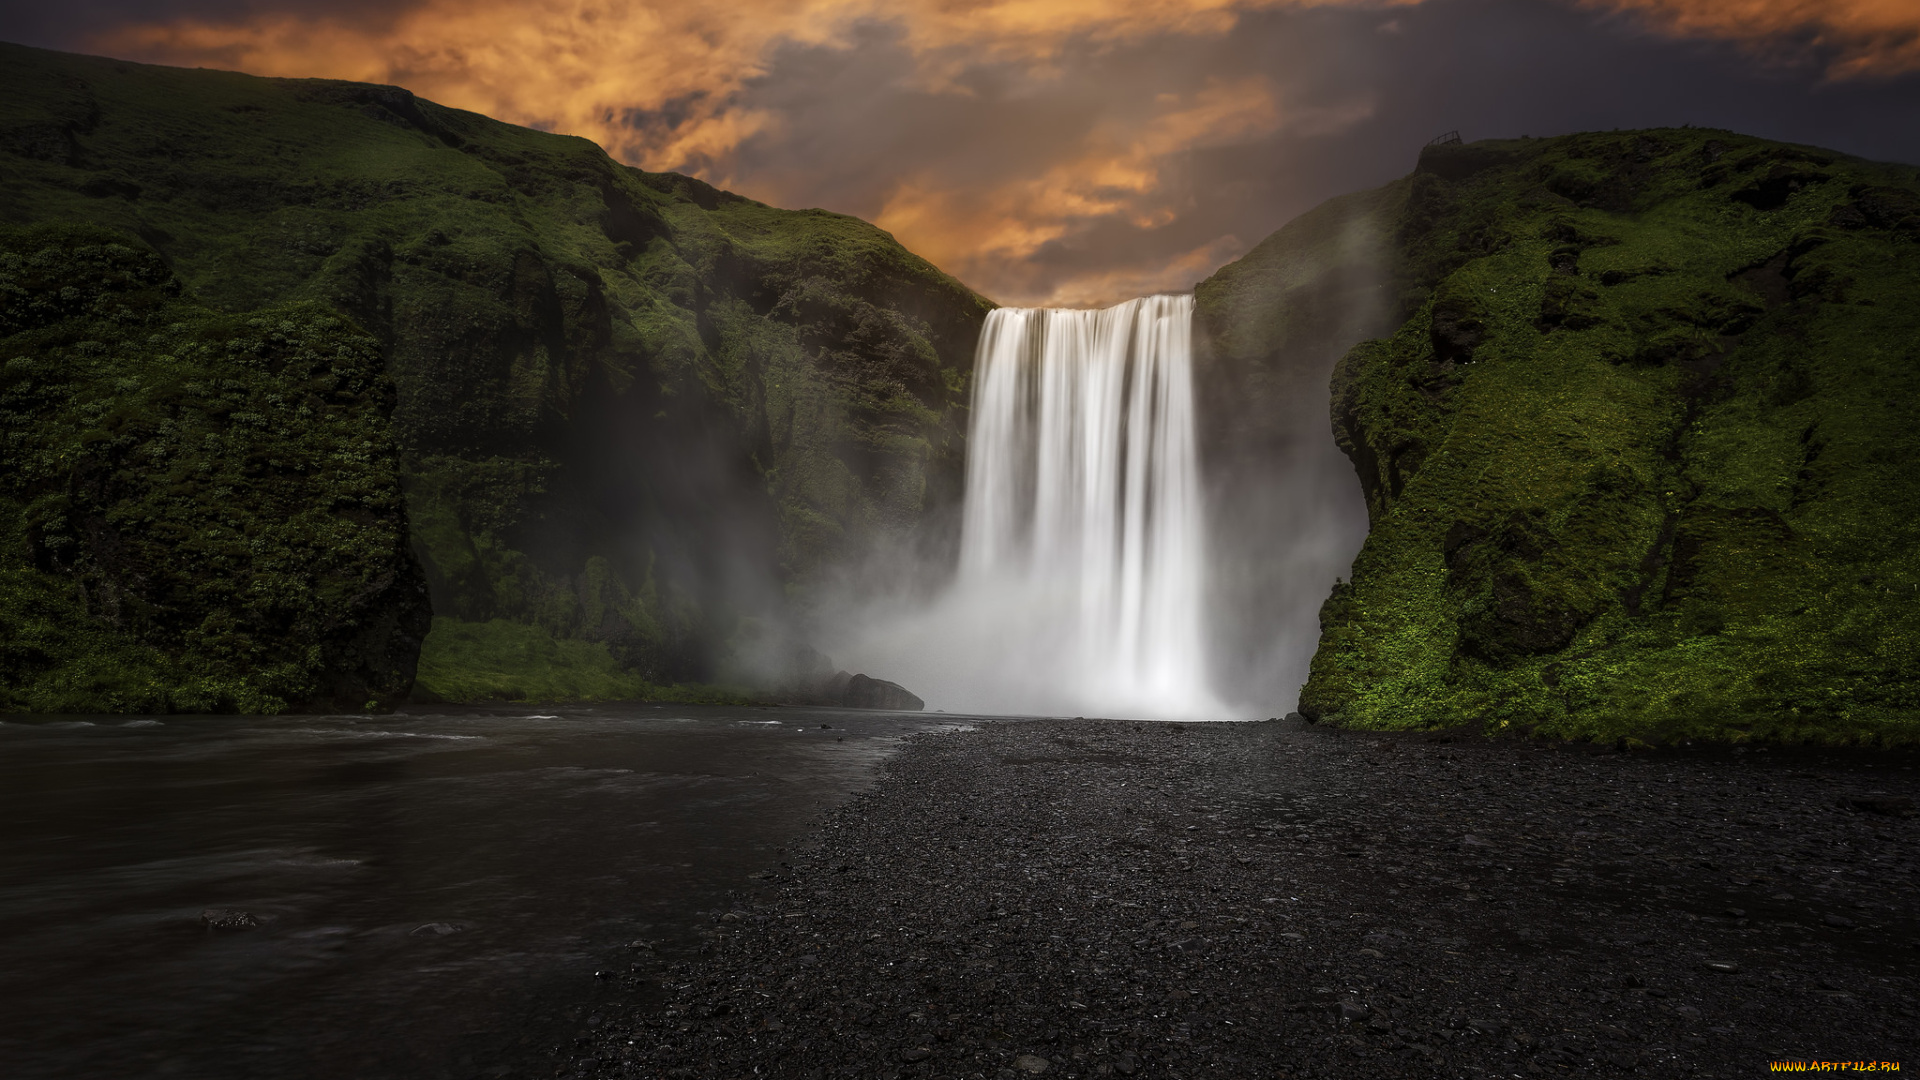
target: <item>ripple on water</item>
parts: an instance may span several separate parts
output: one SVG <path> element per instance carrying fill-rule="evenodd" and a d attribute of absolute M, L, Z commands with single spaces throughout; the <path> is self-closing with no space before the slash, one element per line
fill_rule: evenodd
<path fill-rule="evenodd" d="M 401 738 L 453 741 L 485 741 L 487 736 L 398 731 L 380 729 L 367 730 L 299 727 L 295 728 L 258 728 L 244 729 L 250 734 L 281 735 L 310 735 L 346 739 Z"/>

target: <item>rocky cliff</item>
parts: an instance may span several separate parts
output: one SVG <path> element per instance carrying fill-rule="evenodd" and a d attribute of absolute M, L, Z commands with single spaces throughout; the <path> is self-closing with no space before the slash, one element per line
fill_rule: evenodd
<path fill-rule="evenodd" d="M 425 582 L 410 551 L 390 422 L 394 396 L 376 342 L 335 313 L 308 303 L 227 316 L 181 299 L 175 275 L 141 242 L 96 227 L 52 226 L 0 234 L 0 530 L 0 712 L 357 710 L 389 707 L 408 693 L 429 618 Z"/>
<path fill-rule="evenodd" d="M 421 100 L 400 88 L 161 68 L 0 45 L 0 225 L 74 220 L 132 233 L 158 252 L 194 299 L 224 313 L 299 302 L 344 315 L 379 343 L 396 396 L 392 425 L 413 533 L 438 619 L 420 666 L 426 690 L 448 696 L 621 696 L 714 676 L 722 659 L 767 646 L 767 624 L 823 575 L 878 546 L 916 544 L 958 497 L 963 409 L 974 341 L 989 304 L 864 222 L 823 211 L 781 211 L 680 176 L 628 169 L 585 140 L 523 129 Z"/>
<path fill-rule="evenodd" d="M 1386 277 L 1403 323 L 1345 354 L 1332 378 L 1332 426 L 1363 487 L 1371 529 L 1348 582 L 1337 585 L 1321 610 L 1322 635 L 1300 706 L 1310 717 L 1360 727 L 1456 725 L 1594 739 L 1912 741 L 1920 725 L 1920 484 L 1910 466 L 1920 433 L 1920 181 L 1915 170 L 1713 131 L 1685 128 L 1429 147 L 1411 178 L 1374 195 L 1391 242 Z"/>

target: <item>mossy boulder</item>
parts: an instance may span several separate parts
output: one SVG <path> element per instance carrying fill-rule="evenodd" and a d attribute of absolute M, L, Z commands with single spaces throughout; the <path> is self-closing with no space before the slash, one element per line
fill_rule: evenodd
<path fill-rule="evenodd" d="M 195 299 L 226 313 L 304 301 L 345 315 L 379 341 L 397 396 L 393 424 L 415 539 L 443 628 L 503 621 L 606 647 L 626 675 L 652 685 L 710 678 L 750 616 L 778 618 L 829 572 L 879 546 L 920 544 L 959 500 L 964 409 L 974 343 L 990 304 L 863 221 L 819 210 L 780 211 L 686 177 L 626 168 L 587 140 L 531 130 L 433 104 L 395 87 L 156 67 L 0 45 L 0 225 L 76 220 L 132 233 L 160 253 Z M 499 636 L 454 634 L 429 647 L 448 693 L 461 683 L 462 643 Z"/>
<path fill-rule="evenodd" d="M 308 302 L 228 316 L 182 299 L 179 282 L 157 255 L 136 239 L 92 226 L 53 226 L 0 232 L 0 633 L 0 710 L 41 712 L 358 710 L 388 708 L 409 693 L 429 615 L 425 583 L 411 551 L 392 429 L 393 390 L 375 340 L 335 313 Z"/>
<path fill-rule="evenodd" d="M 1915 170 L 1715 131 L 1668 129 L 1431 147 L 1414 175 L 1380 193 L 1395 203 L 1388 280 L 1402 307 L 1397 331 L 1353 346 L 1332 377 L 1332 425 L 1365 490 L 1371 528 L 1351 574 L 1323 604 L 1321 643 L 1300 702 L 1308 716 L 1361 728 L 1468 726 L 1578 739 L 1913 742 L 1920 730 L 1920 484 L 1909 464 L 1920 449 L 1920 306 L 1920 184 Z"/>

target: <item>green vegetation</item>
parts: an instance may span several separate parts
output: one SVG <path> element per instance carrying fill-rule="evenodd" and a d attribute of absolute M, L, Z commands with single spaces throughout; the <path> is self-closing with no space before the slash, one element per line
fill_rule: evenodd
<path fill-rule="evenodd" d="M 451 699 L 731 698 L 703 682 L 824 575 L 877 545 L 906 543 L 958 495 L 971 349 L 989 304 L 862 221 L 819 211 L 779 211 L 691 180 L 621 167 L 592 144 L 442 108 L 396 88 L 158 68 L 0 45 L 0 412 L 0 708 L 46 711 L 386 706 L 406 691 L 424 622 L 420 570 L 438 613 L 419 660 L 423 690 Z M 1920 484 L 1911 475 L 1920 342 L 1920 183 L 1915 170 L 1692 128 L 1431 147 L 1408 180 L 1329 203 L 1199 288 L 1209 458 L 1253 544 L 1227 556 L 1255 598 L 1283 591 L 1257 542 L 1289 509 L 1259 498 L 1260 463 L 1285 451 L 1310 370 L 1356 339 L 1333 375 L 1333 426 L 1366 491 L 1372 529 L 1349 582 L 1333 590 L 1302 711 L 1330 722 L 1377 728 L 1465 725 L 1567 738 L 1908 742 L 1920 737 Z"/>
<path fill-rule="evenodd" d="M 90 226 L 52 226 L 0 234 L 0 541 L 0 710 L 50 712 L 153 711 L 275 712 L 293 708 L 385 708 L 407 693 L 428 615 L 424 583 L 409 548 L 391 431 L 392 392 L 375 341 L 330 311 L 306 303 L 226 316 L 184 301 L 168 267 L 136 240 Z"/>
<path fill-rule="evenodd" d="M 475 624 L 438 616 L 420 654 L 415 696 L 416 700 L 553 702 L 659 700 L 715 704 L 748 704 L 758 699 L 746 691 L 706 685 L 662 686 L 650 683 L 622 665 L 605 643 L 555 637 L 543 628 L 499 620 Z"/>
<path fill-rule="evenodd" d="M 841 562 L 879 544 L 911 542 L 922 519 L 959 495 L 963 409 L 973 344 L 989 304 L 862 221 L 821 211 L 780 211 L 679 176 L 627 169 L 583 139 L 531 131 L 420 100 L 400 88 L 155 67 L 0 45 L 0 225 L 82 221 L 135 235 L 161 254 L 195 300 L 230 314 L 298 302 L 343 314 L 378 340 L 397 396 L 392 420 L 414 538 L 437 612 L 471 624 L 502 620 L 606 647 L 624 672 L 658 686 L 711 678 L 746 615 L 770 613 Z"/>
<path fill-rule="evenodd" d="M 1387 280 L 1406 320 L 1393 335 L 1354 347 L 1333 376 L 1333 424 L 1367 491 L 1372 529 L 1349 582 L 1338 585 L 1322 610 L 1323 635 L 1300 706 L 1311 717 L 1369 729 L 1464 725 L 1562 738 L 1656 741 L 1692 739 L 1889 743 L 1920 739 L 1920 486 L 1909 464 L 1920 450 L 1920 306 L 1920 183 L 1914 170 L 1712 131 L 1685 128 L 1429 148 L 1414 176 L 1394 187 L 1396 260 Z"/>

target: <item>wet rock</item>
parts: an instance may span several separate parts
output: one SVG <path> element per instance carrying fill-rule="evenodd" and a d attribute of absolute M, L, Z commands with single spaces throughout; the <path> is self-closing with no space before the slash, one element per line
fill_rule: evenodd
<path fill-rule="evenodd" d="M 234 932 L 257 929 L 261 924 L 259 918 L 248 912 L 235 909 L 209 909 L 201 911 L 200 921 L 209 931 Z"/>
<path fill-rule="evenodd" d="M 1497 1019 L 1469 1019 L 1468 1024 L 1469 1031 L 1480 1034 L 1497 1037 L 1505 1033 L 1507 1026 L 1505 1022 Z"/>
<path fill-rule="evenodd" d="M 872 678 L 862 674 L 855 674 L 846 688 L 842 704 L 848 707 L 908 711 L 920 711 L 924 709 L 924 701 L 896 683 Z"/>
<path fill-rule="evenodd" d="M 1857 811 L 1892 817 L 1911 817 L 1915 811 L 1915 799 L 1907 797 L 1897 797 L 1880 795 L 1850 797 L 1842 804 Z"/>
<path fill-rule="evenodd" d="M 1052 1063 L 1046 1058 L 1032 1054 L 1022 1054 L 1015 1057 L 1013 1064 L 1014 1069 L 1021 1073 L 1029 1075 L 1040 1075 L 1049 1071 Z"/>
<path fill-rule="evenodd" d="M 864 675 L 839 670 L 826 677 L 798 684 L 782 695 L 793 703 L 852 708 L 920 711 L 924 710 L 924 701 L 898 684 Z M 821 724 L 820 729 L 829 729 L 829 725 Z"/>

